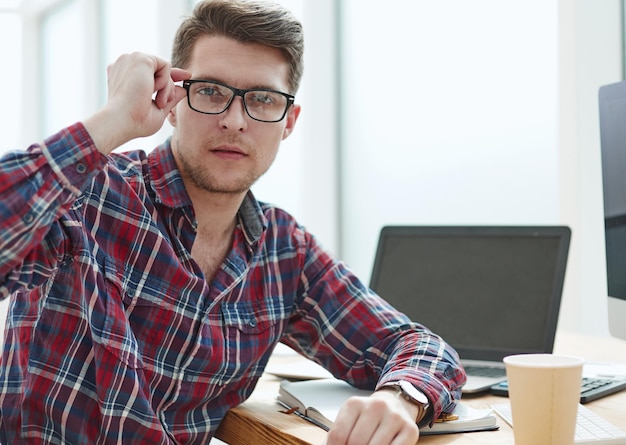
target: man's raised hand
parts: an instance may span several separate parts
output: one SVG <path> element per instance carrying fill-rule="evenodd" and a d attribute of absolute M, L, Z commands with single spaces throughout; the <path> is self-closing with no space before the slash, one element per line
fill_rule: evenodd
<path fill-rule="evenodd" d="M 191 78 L 191 74 L 185 70 L 174 68 L 166 61 L 158 57 L 141 53 L 133 53 L 120 56 L 107 70 L 108 80 L 108 100 L 104 107 L 94 115 L 84 121 L 84 124 L 101 153 L 108 154 L 124 143 L 135 138 L 152 135 L 160 129 L 169 112 L 186 94 L 184 89 L 174 83 Z"/>

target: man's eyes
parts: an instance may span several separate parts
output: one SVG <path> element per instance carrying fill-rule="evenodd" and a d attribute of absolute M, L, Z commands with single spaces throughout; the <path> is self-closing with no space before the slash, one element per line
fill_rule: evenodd
<path fill-rule="evenodd" d="M 276 99 L 275 95 L 262 92 L 257 92 L 253 93 L 249 93 L 247 100 L 252 103 L 260 105 L 272 105 L 276 103 Z"/>

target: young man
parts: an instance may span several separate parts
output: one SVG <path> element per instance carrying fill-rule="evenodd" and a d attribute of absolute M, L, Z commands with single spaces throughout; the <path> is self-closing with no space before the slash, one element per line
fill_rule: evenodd
<path fill-rule="evenodd" d="M 172 65 L 156 57 L 136 53 L 120 57 L 108 70 L 109 99 L 100 112 L 23 151 L 5 156 L 0 163 L 0 298 L 11 298 L 0 376 L 0 441 L 7 444 L 28 443 L 90 444 L 101 443 L 207 444 L 227 410 L 245 400 L 253 390 L 275 345 L 282 341 L 357 387 L 377 389 L 371 397 L 351 400 L 343 408 L 327 443 L 414 444 L 420 434 L 415 423 L 426 424 L 456 404 L 465 376 L 455 352 L 443 340 L 390 307 L 319 245 L 317 240 L 284 211 L 257 201 L 248 189 L 272 164 L 281 141 L 292 133 L 301 109 L 294 101 L 302 70 L 302 31 L 300 23 L 280 7 L 268 3 L 218 0 L 200 3 L 176 33 Z M 174 128 L 172 138 L 150 152 L 110 153 L 128 140 L 156 132 L 167 117 Z"/>

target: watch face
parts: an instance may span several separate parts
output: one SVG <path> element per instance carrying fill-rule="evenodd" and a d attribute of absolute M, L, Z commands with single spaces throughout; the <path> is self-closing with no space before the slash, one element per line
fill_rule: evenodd
<path fill-rule="evenodd" d="M 396 383 L 404 393 L 408 396 L 415 401 L 427 406 L 429 402 L 426 396 L 420 391 L 415 388 L 410 382 L 404 381 L 400 381 Z"/>

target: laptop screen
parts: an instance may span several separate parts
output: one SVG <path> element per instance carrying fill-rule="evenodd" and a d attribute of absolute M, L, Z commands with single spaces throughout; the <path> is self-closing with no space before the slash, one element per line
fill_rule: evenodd
<path fill-rule="evenodd" d="M 457 350 L 463 359 L 499 361 L 508 354 L 531 352 L 552 352 L 563 284 L 571 230 L 566 227 L 482 227 L 472 226 L 460 227 L 386 226 L 381 231 L 370 287 L 396 308 L 440 335 Z"/>

